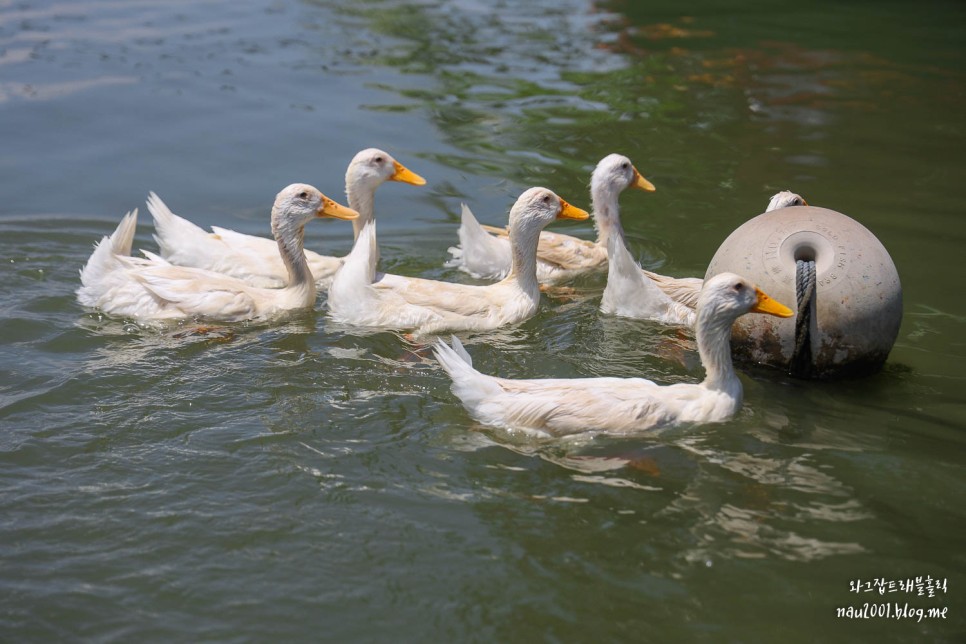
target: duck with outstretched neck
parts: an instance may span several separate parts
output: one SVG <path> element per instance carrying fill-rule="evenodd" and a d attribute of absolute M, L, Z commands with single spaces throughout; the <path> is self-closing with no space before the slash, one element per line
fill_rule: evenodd
<path fill-rule="evenodd" d="M 214 226 L 210 233 L 182 217 L 174 214 L 153 191 L 146 202 L 154 219 L 156 240 L 160 248 L 160 255 L 172 264 L 202 268 L 230 275 L 253 285 L 268 288 L 283 287 L 287 277 L 286 267 L 279 257 L 273 240 Z M 420 186 L 426 183 L 423 178 L 409 170 L 384 151 L 372 147 L 355 154 L 346 171 L 345 184 L 348 206 L 360 214 L 353 222 L 354 237 L 357 237 L 363 226 L 374 219 L 374 200 L 376 189 L 389 180 Z M 319 288 L 324 290 L 342 264 L 344 257 L 326 256 L 306 249 L 306 260 Z"/>
<path fill-rule="evenodd" d="M 440 340 L 435 347 L 436 358 L 452 380 L 452 389 L 473 418 L 486 425 L 555 437 L 587 432 L 625 434 L 690 423 L 721 422 L 733 416 L 742 404 L 742 385 L 733 367 L 730 345 L 732 323 L 740 316 L 750 312 L 764 313 L 781 317 L 791 317 L 791 310 L 770 298 L 750 282 L 732 273 L 722 273 L 708 280 L 699 297 L 696 327 L 698 351 L 706 373 L 704 380 L 697 384 L 682 383 L 664 386 L 642 378 L 504 379 L 483 374 L 473 368 L 471 358 L 454 336 L 451 347 Z"/>

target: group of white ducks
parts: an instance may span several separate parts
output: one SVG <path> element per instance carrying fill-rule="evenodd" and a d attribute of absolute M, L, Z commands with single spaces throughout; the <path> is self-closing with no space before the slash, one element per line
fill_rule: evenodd
<path fill-rule="evenodd" d="M 542 285 L 556 285 L 593 272 L 608 272 L 600 309 L 605 313 L 693 327 L 706 377 L 701 383 L 660 386 L 646 379 L 601 378 L 509 380 L 485 375 L 473 369 L 471 358 L 454 335 L 451 346 L 437 339 L 435 357 L 453 380 L 453 390 L 474 418 L 484 424 L 554 436 L 590 431 L 625 433 L 679 424 L 721 421 L 733 415 L 741 405 L 742 386 L 733 368 L 730 351 L 731 324 L 740 316 L 753 311 L 788 318 L 793 312 L 738 275 L 727 273 L 709 279 L 664 277 L 640 268 L 626 248 L 617 199 L 625 189 L 656 190 L 624 155 L 610 154 L 599 162 L 590 180 L 597 241 L 542 231 L 553 219 L 588 219 L 589 213 L 566 202 L 548 188 L 534 187 L 523 192 L 511 208 L 507 228 L 482 227 L 464 204 L 457 248 L 451 248 L 452 264 L 480 279 L 499 280 L 489 285 L 468 285 L 378 272 L 374 193 L 386 180 L 424 186 L 425 180 L 379 149 L 366 149 L 354 156 L 345 177 L 348 207 L 338 204 L 308 184 L 292 184 L 276 195 L 270 223 L 274 241 L 213 226 L 211 233 L 174 214 L 153 192 L 147 202 L 161 254 L 142 251 L 143 257 L 131 256 L 138 211 L 127 213 L 113 234 L 100 240 L 81 273 L 80 304 L 104 313 L 145 322 L 178 319 L 216 321 L 269 320 L 289 311 L 314 307 L 318 290 L 328 290 L 328 315 L 342 324 L 411 331 L 417 337 L 457 331 L 483 331 L 520 323 L 537 313 Z M 304 225 L 322 216 L 352 221 L 356 243 L 346 257 L 323 256 L 304 248 Z M 797 194 L 782 191 L 773 197 L 767 210 L 806 204 Z"/>

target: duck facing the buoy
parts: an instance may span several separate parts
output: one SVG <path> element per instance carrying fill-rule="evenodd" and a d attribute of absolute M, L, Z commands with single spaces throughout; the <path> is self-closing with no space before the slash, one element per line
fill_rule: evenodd
<path fill-rule="evenodd" d="M 472 368 L 472 360 L 454 336 L 452 348 L 440 340 L 435 347 L 436 358 L 452 380 L 452 390 L 476 420 L 488 425 L 552 436 L 560 436 L 591 431 L 622 434 L 688 423 L 720 422 L 729 418 L 741 407 L 742 385 L 733 368 L 730 346 L 731 324 L 744 313 L 759 312 L 781 317 L 792 316 L 791 310 L 770 298 L 750 282 L 732 273 L 723 273 L 707 281 L 699 299 L 696 330 L 698 350 L 707 375 L 701 383 L 661 386 L 642 378 L 596 378 L 512 380 L 485 375 Z"/>
<path fill-rule="evenodd" d="M 737 322 L 734 331 L 736 357 L 781 368 L 799 377 L 823 379 L 863 375 L 875 372 L 884 365 L 899 333 L 903 313 L 901 281 L 895 264 L 882 242 L 858 220 L 827 208 L 811 206 L 764 213 L 740 225 L 721 244 L 710 261 L 705 275 L 707 279 L 718 273 L 742 270 L 779 298 L 796 301 L 798 316 L 795 321 L 748 317 Z"/>

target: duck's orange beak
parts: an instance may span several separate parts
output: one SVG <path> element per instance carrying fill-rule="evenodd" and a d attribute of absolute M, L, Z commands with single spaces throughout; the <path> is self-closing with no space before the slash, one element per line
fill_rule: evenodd
<path fill-rule="evenodd" d="M 754 312 L 763 313 L 779 317 L 786 318 L 790 317 L 794 315 L 793 311 L 786 306 L 774 300 L 758 288 L 756 288 L 757 302 L 749 311 Z"/>
<path fill-rule="evenodd" d="M 323 202 L 321 207 L 317 212 L 317 216 L 322 217 L 329 217 L 347 220 L 351 220 L 356 219 L 360 216 L 358 212 L 352 209 L 342 205 L 323 195 Z"/>
<path fill-rule="evenodd" d="M 589 218 L 589 213 L 581 209 L 570 204 L 561 198 L 560 200 L 561 204 L 561 209 L 557 216 L 558 219 L 562 219 L 585 220 Z"/>
<path fill-rule="evenodd" d="M 643 177 L 639 171 L 634 167 L 634 180 L 630 187 L 642 190 L 652 192 L 656 190 L 656 187 L 649 181 Z"/>
<path fill-rule="evenodd" d="M 397 181 L 410 184 L 412 185 L 421 186 L 426 184 L 426 180 L 419 175 L 411 171 L 397 161 L 394 161 L 394 173 L 390 178 L 391 181 Z"/>

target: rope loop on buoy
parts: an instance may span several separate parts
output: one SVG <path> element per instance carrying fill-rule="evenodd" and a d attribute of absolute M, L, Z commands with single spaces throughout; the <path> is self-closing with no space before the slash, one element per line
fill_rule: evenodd
<path fill-rule="evenodd" d="M 813 302 L 815 295 L 816 275 L 815 262 L 811 260 L 797 260 L 796 265 L 796 290 L 798 310 L 795 326 L 795 346 L 789 367 L 789 374 L 796 377 L 806 378 L 810 376 L 812 369 L 812 357 L 810 332 Z"/>

